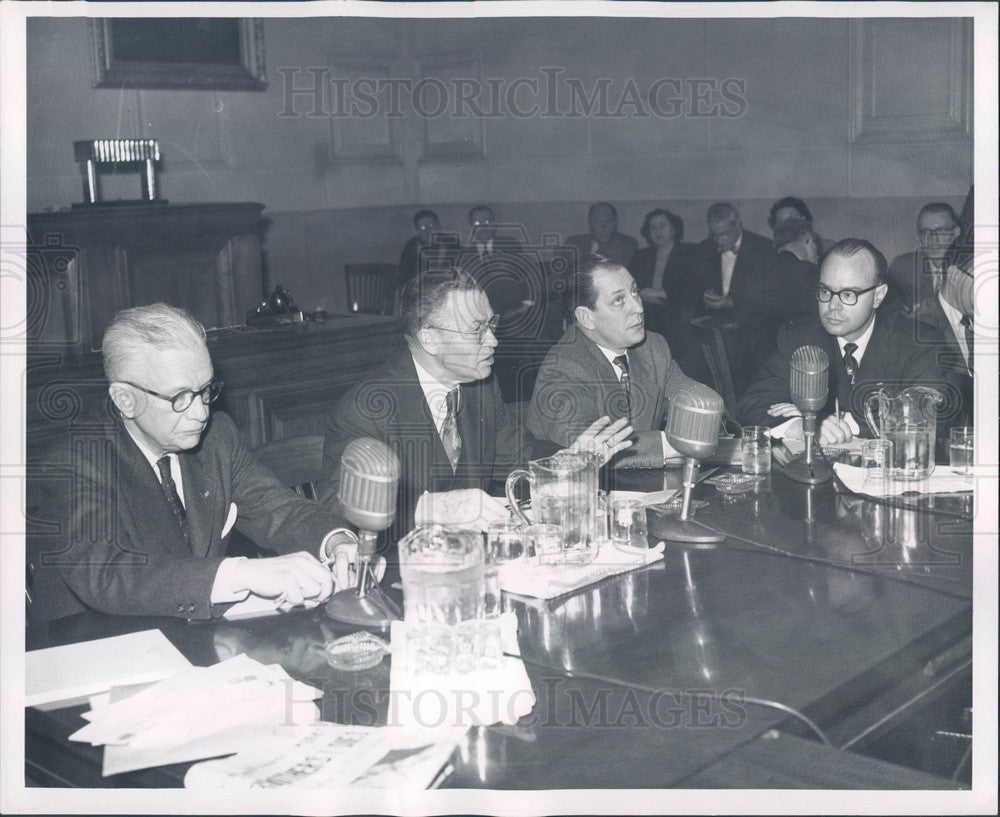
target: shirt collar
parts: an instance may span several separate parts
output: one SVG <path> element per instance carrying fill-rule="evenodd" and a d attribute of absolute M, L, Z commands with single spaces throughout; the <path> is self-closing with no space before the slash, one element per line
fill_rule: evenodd
<path fill-rule="evenodd" d="M 735 255 L 739 253 L 741 247 L 742 237 L 742 232 L 740 236 L 735 243 L 733 249 L 722 253 L 723 256 L 727 253 L 731 253 Z"/>
<path fill-rule="evenodd" d="M 877 312 L 863 335 L 853 342 L 857 347 L 853 354 L 859 364 L 864 355 L 868 344 L 872 336 L 877 318 Z M 842 358 L 844 354 L 844 349 L 848 341 L 841 337 L 836 338 Z"/>
<path fill-rule="evenodd" d="M 417 360 L 413 358 L 418 380 L 435 423 L 438 427 L 442 424 L 447 413 L 446 397 L 452 387 L 441 382 L 423 367 Z"/>
<path fill-rule="evenodd" d="M 938 300 L 946 317 L 954 329 L 960 326 L 963 318 L 963 313 L 947 301 L 943 293 L 943 289 L 937 293 Z"/>
<path fill-rule="evenodd" d="M 126 431 L 144 457 L 148 462 L 151 468 L 157 470 L 156 464 L 161 457 L 154 454 L 150 448 L 134 434 L 128 425 L 123 425 Z M 173 462 L 177 456 L 173 454 L 167 454 L 171 461 L 171 465 L 173 468 Z"/>

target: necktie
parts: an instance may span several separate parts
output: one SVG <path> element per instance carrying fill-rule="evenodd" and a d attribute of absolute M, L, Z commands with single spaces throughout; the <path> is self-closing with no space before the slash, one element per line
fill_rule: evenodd
<path fill-rule="evenodd" d="M 459 406 L 459 387 L 456 386 L 446 394 L 446 413 L 441 430 L 442 442 L 454 472 L 457 467 L 462 447 L 462 441 L 458 430 L 457 417 Z"/>
<path fill-rule="evenodd" d="M 626 401 L 626 409 L 629 419 L 631 419 L 631 396 L 629 366 L 626 354 L 616 356 L 613 360 L 614 365 L 621 371 L 620 382 Z"/>
<path fill-rule="evenodd" d="M 190 547 L 190 533 L 186 511 L 181 501 L 171 474 L 169 456 L 165 455 L 156 462 L 161 479 L 162 487 L 169 506 L 175 517 L 185 541 Z"/>
<path fill-rule="evenodd" d="M 961 322 L 965 332 L 965 339 L 967 347 L 967 366 L 970 373 L 973 371 L 974 362 L 973 358 L 974 348 L 974 327 L 972 317 L 968 315 L 963 315 Z"/>
<path fill-rule="evenodd" d="M 857 360 L 854 356 L 854 352 L 858 349 L 857 344 L 851 343 L 847 343 L 844 347 L 844 356 L 843 360 L 845 369 L 851 385 L 854 385 L 859 364 Z"/>

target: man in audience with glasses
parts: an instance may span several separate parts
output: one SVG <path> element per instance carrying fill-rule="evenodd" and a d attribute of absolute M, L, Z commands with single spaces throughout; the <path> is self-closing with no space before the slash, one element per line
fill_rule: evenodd
<path fill-rule="evenodd" d="M 960 229 L 958 218 L 950 205 L 944 202 L 931 202 L 923 206 L 919 212 L 917 222 L 918 245 L 915 251 L 904 253 L 894 259 L 888 269 L 888 283 L 891 289 L 890 296 L 903 311 L 910 312 L 919 308 L 920 304 L 935 297 L 943 284 L 945 269 L 945 257 L 949 248 L 959 235 Z"/>
<path fill-rule="evenodd" d="M 429 273 L 411 280 L 401 291 L 398 319 L 408 347 L 352 387 L 330 412 L 323 453 L 324 470 L 328 478 L 321 487 L 321 500 L 335 504 L 339 488 L 341 455 L 349 441 L 359 437 L 373 437 L 385 443 L 400 456 L 401 468 L 396 519 L 388 537 L 395 541 L 415 523 L 451 523 L 481 528 L 510 514 L 504 503 L 487 492 L 502 495 L 503 483 L 511 470 L 524 465 L 529 458 L 555 452 L 556 445 L 540 443 L 519 423 L 514 409 L 503 402 L 493 371 L 497 317 L 486 294 L 469 274 L 459 272 Z M 603 416 L 572 440 L 572 446 L 597 451 L 605 460 L 628 445 L 632 430 L 625 417 L 613 423 Z"/>
<path fill-rule="evenodd" d="M 939 388 L 946 396 L 955 394 L 956 387 L 937 364 L 937 346 L 943 342 L 941 333 L 928 326 L 920 326 L 920 336 L 925 342 L 918 342 L 915 322 L 901 314 L 878 309 L 887 294 L 885 257 L 872 245 L 863 239 L 846 238 L 831 246 L 822 263 L 816 296 L 818 313 L 787 323 L 778 333 L 776 345 L 737 407 L 737 414 L 742 424 L 772 426 L 772 437 L 802 439 L 802 418 L 790 398 L 790 361 L 796 349 L 807 344 L 825 349 L 830 361 L 828 401 L 820 416 L 818 438 L 822 444 L 842 444 L 855 436 L 878 436 L 865 422 L 863 407 L 864 397 L 882 385 L 895 388 L 919 384 Z"/>
<path fill-rule="evenodd" d="M 214 375 L 203 328 L 188 312 L 160 303 L 119 311 L 105 333 L 101 350 L 111 405 L 86 421 L 75 422 L 53 465 L 60 472 L 35 484 L 42 491 L 56 491 L 42 502 L 53 517 L 49 535 L 32 536 L 32 618 L 55 618 L 89 608 L 113 614 L 167 616 L 203 620 L 224 614 L 241 601 L 260 610 L 319 604 L 349 578 L 346 564 L 356 547 L 356 539 L 330 509 L 284 488 L 267 469 L 255 462 L 228 415 L 208 409 L 224 385 Z M 257 545 L 284 554 L 265 558 L 226 557 L 229 535 L 234 528 Z M 336 578 L 317 556 L 329 562 L 338 561 Z"/>

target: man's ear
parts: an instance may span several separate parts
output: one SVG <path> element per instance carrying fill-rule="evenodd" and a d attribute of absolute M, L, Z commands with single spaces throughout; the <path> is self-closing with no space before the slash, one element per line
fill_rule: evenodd
<path fill-rule="evenodd" d="M 127 387 L 118 383 L 111 383 L 109 387 L 109 394 L 114 404 L 123 416 L 130 419 L 134 417 L 136 413 L 136 401 L 134 393 Z"/>
<path fill-rule="evenodd" d="M 574 316 L 578 324 L 584 328 L 591 330 L 594 328 L 593 312 L 587 307 L 579 304 L 574 311 Z"/>
<path fill-rule="evenodd" d="M 884 282 L 879 284 L 874 293 L 873 309 L 877 309 L 886 296 L 888 289 L 888 284 Z"/>
<path fill-rule="evenodd" d="M 433 331 L 427 328 L 422 328 L 416 333 L 416 338 L 421 347 L 429 354 L 436 355 L 438 351 L 438 343 Z"/>

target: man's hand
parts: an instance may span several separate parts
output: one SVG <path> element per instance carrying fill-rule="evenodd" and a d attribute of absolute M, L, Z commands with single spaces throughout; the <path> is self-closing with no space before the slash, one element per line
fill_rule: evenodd
<path fill-rule="evenodd" d="M 706 307 L 713 310 L 719 310 L 733 307 L 733 299 L 728 295 L 724 295 L 714 290 L 706 290 L 703 294 L 703 302 Z"/>
<path fill-rule="evenodd" d="M 619 451 L 632 445 L 631 437 L 634 429 L 628 423 L 628 418 L 620 418 L 612 423 L 608 416 L 603 416 L 582 432 L 570 446 L 570 451 L 590 451 L 599 455 L 603 464 Z"/>
<path fill-rule="evenodd" d="M 818 429 L 817 438 L 821 445 L 838 445 L 850 441 L 854 435 L 850 425 L 844 420 L 839 420 L 835 415 L 829 415 L 822 420 Z M 784 432 L 784 437 L 788 439 L 800 440 L 804 438 L 801 418 L 790 424 Z"/>
<path fill-rule="evenodd" d="M 776 403 L 768 408 L 767 413 L 769 416 L 788 418 L 800 417 L 803 415 L 793 403 Z"/>
<path fill-rule="evenodd" d="M 333 578 L 333 592 L 354 588 L 357 583 L 357 539 L 352 535 L 345 533 L 334 538 L 326 543 L 325 561 L 328 560 L 328 566 Z M 376 580 L 381 581 L 386 569 L 386 559 L 381 556 L 376 556 L 371 563 L 371 568 Z"/>
<path fill-rule="evenodd" d="M 234 565 L 230 577 L 231 588 L 235 592 L 249 591 L 255 595 L 276 600 L 280 610 L 304 604 L 317 605 L 330 596 L 333 590 L 333 581 L 330 571 L 313 556 L 304 551 L 270 558 L 241 560 Z"/>
<path fill-rule="evenodd" d="M 414 513 L 416 525 L 427 524 L 459 525 L 486 531 L 490 522 L 506 520 L 509 515 L 507 507 L 501 500 L 490 496 L 479 488 L 469 488 L 436 493 L 426 492 L 419 499 Z"/>

